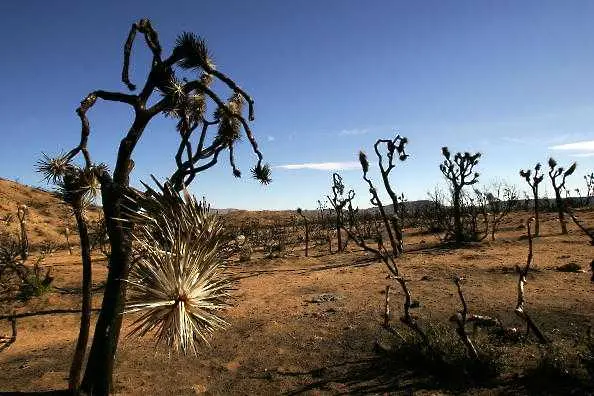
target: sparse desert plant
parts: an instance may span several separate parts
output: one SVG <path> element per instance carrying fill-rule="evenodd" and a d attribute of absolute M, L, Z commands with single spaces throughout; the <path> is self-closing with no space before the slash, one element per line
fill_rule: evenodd
<path fill-rule="evenodd" d="M 534 210 L 534 219 L 535 229 L 534 236 L 537 237 L 540 235 L 539 204 L 539 184 L 543 181 L 544 177 L 543 173 L 538 174 L 541 170 L 541 163 L 536 163 L 534 170 L 534 175 L 531 169 L 519 171 L 520 176 L 525 179 L 528 184 L 531 188 L 533 194 Z"/>
<path fill-rule="evenodd" d="M 52 286 L 53 278 L 51 275 L 51 267 L 48 267 L 44 273 L 40 264 L 44 261 L 44 256 L 42 255 L 36 259 L 32 270 L 27 269 L 25 279 L 24 278 L 20 290 L 20 294 L 19 298 L 23 300 L 27 300 L 34 296 L 39 297 L 51 290 Z"/>
<path fill-rule="evenodd" d="M 594 172 L 592 172 L 592 173 L 584 175 L 583 177 L 585 181 L 586 187 L 584 199 L 583 206 L 589 206 L 591 202 L 594 197 Z"/>
<path fill-rule="evenodd" d="M 337 236 L 337 252 L 342 252 L 346 245 L 342 241 L 342 234 L 341 230 L 344 223 L 344 214 L 343 212 L 350 196 L 354 194 L 353 190 L 348 191 L 345 197 L 345 187 L 343 183 L 342 178 L 338 173 L 333 173 L 332 178 L 333 184 L 331 188 L 332 190 L 332 196 L 327 196 L 327 198 L 335 212 L 335 228 Z"/>
<path fill-rule="evenodd" d="M 23 261 L 27 259 L 29 254 L 29 245 L 27 229 L 27 225 L 29 210 L 27 205 L 21 204 L 17 206 L 17 216 L 19 220 L 20 231 L 19 238 L 21 251 L 20 254 Z"/>
<path fill-rule="evenodd" d="M 478 182 L 479 173 L 473 171 L 481 156 L 481 153 L 470 154 L 468 151 L 463 154 L 459 152 L 455 154 L 452 161 L 451 153 L 447 147 L 442 147 L 442 154 L 445 159 L 440 166 L 440 170 L 450 184 L 452 193 L 452 197 L 454 232 L 454 239 L 458 244 L 468 239 L 465 235 L 462 218 L 463 190 L 465 186 L 473 185 Z"/>
<path fill-rule="evenodd" d="M 482 191 L 478 191 L 476 195 L 481 195 L 484 200 L 484 207 L 487 213 L 490 229 L 491 240 L 495 240 L 495 235 L 503 219 L 507 217 L 515 208 L 518 199 L 518 195 L 514 186 L 512 186 L 500 181 L 497 181 L 492 183 L 489 187 L 485 187 Z"/>
<path fill-rule="evenodd" d="M 303 212 L 301 208 L 297 208 L 297 213 L 302 217 L 304 225 L 305 233 L 305 256 L 308 257 L 309 248 L 309 244 L 310 230 L 309 223 L 307 218 Z"/>
<path fill-rule="evenodd" d="M 377 189 L 369 177 L 369 162 L 365 153 L 361 151 L 358 156 L 362 169 L 362 177 L 369 187 L 371 197 L 370 201 L 379 211 L 386 231 L 388 235 L 389 246 L 387 248 L 382 242 L 376 250 L 368 244 L 360 231 L 356 222 L 350 221 L 343 225 L 343 229 L 356 244 L 365 250 L 374 253 L 385 265 L 389 272 L 389 278 L 397 281 L 404 295 L 403 310 L 403 315 L 399 320 L 404 324 L 419 338 L 425 346 L 429 346 L 429 340 L 426 334 L 410 311 L 415 306 L 419 303 L 414 304 L 405 276 L 401 273 L 397 263 L 398 259 L 404 251 L 403 246 L 402 232 L 396 211 L 389 216 L 379 196 Z M 393 201 L 394 207 L 397 207 L 397 198 L 389 178 L 389 174 L 396 166 L 396 161 L 404 161 L 409 157 L 406 152 L 407 138 L 398 135 L 393 139 L 380 139 L 376 141 L 374 147 L 378 160 L 378 166 L 381 173 L 384 186 Z M 389 286 L 387 287 L 385 297 L 385 310 L 383 327 L 391 333 L 404 340 L 403 336 L 390 324 Z M 348 207 L 348 216 L 352 217 L 356 211 L 352 205 L 354 193 L 348 195 L 340 205 Z M 380 152 L 380 146 L 385 147 L 387 163 L 384 163 L 384 157 Z"/>
<path fill-rule="evenodd" d="M 528 252 L 526 265 L 522 268 L 516 265 L 516 272 L 518 273 L 517 294 L 517 302 L 514 313 L 527 323 L 527 332 L 532 331 L 538 339 L 540 343 L 545 344 L 549 342 L 539 328 L 525 310 L 525 286 L 527 282 L 528 273 L 533 262 L 533 240 L 531 228 L 534 218 L 531 218 L 527 221 L 526 226 L 528 241 Z"/>
<path fill-rule="evenodd" d="M 146 80 L 138 94 L 96 90 L 85 96 L 77 110 L 81 123 L 80 143 L 65 155 L 65 160 L 70 161 L 81 155 L 86 169 L 92 169 L 101 189 L 103 209 L 111 250 L 104 294 L 85 371 L 80 390 L 88 394 L 107 395 L 111 388 L 114 365 L 126 296 L 127 280 L 132 261 L 132 230 L 121 225 L 128 215 L 122 206 L 126 196 L 131 195 L 130 176 L 134 167 L 133 153 L 147 126 L 156 116 L 163 115 L 176 119 L 179 143 L 175 156 L 175 169 L 168 181 L 178 192 L 191 183 L 198 174 L 216 165 L 222 152 L 227 152 L 233 175 L 238 178 L 241 174 L 235 163 L 234 148 L 240 137 L 245 135 L 258 161 L 251 171 L 252 175 L 264 184 L 270 183 L 270 167 L 265 163 L 249 125 L 254 119 L 253 99 L 230 78 L 215 67 L 204 40 L 191 33 L 181 33 L 170 55 L 165 57 L 156 31 L 148 19 L 142 19 L 132 25 L 124 46 L 122 81 L 131 92 L 137 88 L 129 80 L 129 68 L 132 45 L 137 34 L 143 35 L 152 56 L 151 64 Z M 93 168 L 88 143 L 91 128 L 87 114 L 98 100 L 127 104 L 133 111 L 133 120 L 129 129 L 121 140 L 113 172 L 100 168 Z M 221 83 L 220 89 L 228 88 L 232 93 L 226 103 L 213 88 L 215 80 Z M 247 118 L 242 114 L 245 103 L 249 109 Z M 207 119 L 207 111 L 214 115 L 212 119 Z M 208 132 L 216 128 L 215 136 Z M 193 142 L 197 130 L 198 142 Z"/>
<path fill-rule="evenodd" d="M 70 229 L 68 225 L 66 225 L 64 229 L 65 237 L 67 245 L 68 251 L 69 249 L 69 254 L 72 255 L 73 253 L 72 247 L 70 243 Z"/>
<path fill-rule="evenodd" d="M 548 162 L 549 168 L 550 168 L 548 173 L 555 193 L 555 201 L 562 234 L 567 234 L 567 226 L 564 214 L 565 214 L 565 204 L 561 194 L 565 188 L 566 178 L 575 172 L 577 165 L 574 161 L 566 171 L 563 167 L 557 167 L 557 162 L 551 157 Z M 561 178 L 559 182 L 558 178 Z"/>

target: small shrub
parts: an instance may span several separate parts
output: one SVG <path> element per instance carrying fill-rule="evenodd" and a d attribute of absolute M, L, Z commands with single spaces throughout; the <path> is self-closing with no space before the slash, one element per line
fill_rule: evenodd
<path fill-rule="evenodd" d="M 23 301 L 28 301 L 32 296 L 39 297 L 52 290 L 53 277 L 51 277 L 51 266 L 44 274 L 40 264 L 44 259 L 41 255 L 37 260 L 32 271 L 28 273 L 23 282 L 20 289 L 19 299 Z"/>
<path fill-rule="evenodd" d="M 577 263 L 573 262 L 568 262 L 570 263 L 567 263 L 557 267 L 557 271 L 564 272 L 580 272 L 582 271 L 582 267 Z"/>

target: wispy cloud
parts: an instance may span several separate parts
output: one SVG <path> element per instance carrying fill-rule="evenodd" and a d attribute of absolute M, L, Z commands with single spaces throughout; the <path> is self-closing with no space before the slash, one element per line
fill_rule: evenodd
<path fill-rule="evenodd" d="M 270 142 L 275 141 L 275 137 L 270 135 L 268 136 L 267 137 L 267 141 Z"/>
<path fill-rule="evenodd" d="M 569 156 L 574 157 L 592 157 L 594 156 L 594 152 L 588 152 L 584 153 L 580 153 L 572 154 Z"/>
<path fill-rule="evenodd" d="M 371 131 L 367 128 L 356 128 L 352 129 L 343 129 L 339 131 L 339 135 L 348 136 L 362 135 L 365 134 L 369 133 Z"/>
<path fill-rule="evenodd" d="M 322 170 L 326 171 L 331 170 L 350 170 L 360 168 L 359 162 L 353 161 L 351 162 L 333 162 L 313 163 L 291 164 L 281 165 L 274 167 L 277 168 L 291 170 L 299 170 L 303 169 L 318 170 Z"/>
<path fill-rule="evenodd" d="M 520 144 L 524 144 L 528 143 L 526 139 L 519 138 L 515 137 L 509 137 L 505 136 L 501 138 L 501 139 L 507 142 L 512 143 Z"/>
<path fill-rule="evenodd" d="M 555 150 L 581 151 L 590 152 L 594 152 L 594 139 L 589 141 L 583 141 L 565 144 L 557 145 L 549 147 L 550 149 Z"/>

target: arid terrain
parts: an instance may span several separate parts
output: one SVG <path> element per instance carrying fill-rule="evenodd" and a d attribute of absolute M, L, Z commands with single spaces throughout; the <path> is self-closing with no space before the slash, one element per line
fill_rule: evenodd
<path fill-rule="evenodd" d="M 124 395 L 260 394 L 461 394 L 562 394 L 566 393 L 583 394 L 590 392 L 586 385 L 574 383 L 543 387 L 530 380 L 527 369 L 534 368 L 541 357 L 541 350 L 532 335 L 519 342 L 490 343 L 504 367 L 499 377 L 487 382 L 452 383 L 435 377 L 397 354 L 376 347 L 377 342 L 389 348 L 396 340 L 382 328 L 385 286 L 391 284 L 393 324 L 397 325 L 402 303 L 401 289 L 389 278 L 383 264 L 351 242 L 344 253 L 330 255 L 326 246 L 314 247 L 306 259 L 302 246 L 291 248 L 281 258 L 266 258 L 257 251 L 249 262 L 230 261 L 229 272 L 236 280 L 233 305 L 224 313 L 230 327 L 215 334 L 210 346 L 202 345 L 197 356 L 179 356 L 155 347 L 153 338 L 121 338 L 115 376 L 114 393 Z M 486 241 L 457 248 L 442 245 L 436 235 L 423 235 L 412 229 L 405 230 L 405 254 L 398 262 L 407 279 L 414 298 L 420 305 L 414 312 L 422 324 L 439 324 L 453 343 L 461 343 L 449 318 L 461 307 L 453 280 L 454 275 L 464 275 L 463 289 L 471 312 L 497 317 L 508 327 L 525 327 L 514 313 L 517 295 L 517 276 L 514 267 L 525 263 L 527 250 L 524 224 L 530 213 L 518 212 L 509 217 L 494 241 Z M 555 214 L 549 213 L 543 215 L 540 237 L 534 240 L 534 271 L 530 273 L 526 289 L 527 311 L 548 337 L 561 349 L 581 341 L 594 320 L 594 296 L 589 265 L 594 255 L 588 239 L 573 223 L 569 224 L 569 235 L 560 236 Z M 66 388 L 68 372 L 78 332 L 79 314 L 55 314 L 22 318 L 17 321 L 18 335 L 16 342 L 0 352 L 0 392 L 39 392 Z M 37 202 L 30 220 L 33 246 L 51 238 L 62 245 L 58 251 L 44 256 L 43 267 L 52 267 L 53 288 L 41 296 L 24 301 L 15 300 L 9 293 L 3 293 L 0 314 L 29 312 L 80 307 L 81 269 L 78 247 L 71 256 L 64 247 L 59 213 L 67 213 L 49 194 L 0 180 L 0 217 L 12 211 L 16 202 L 25 202 L 28 194 L 38 194 L 30 200 Z M 97 251 L 93 257 L 94 308 L 100 306 L 103 282 L 107 272 L 105 257 Z M 559 272 L 557 267 L 571 262 L 581 265 L 582 272 Z M 587 225 L 594 224 L 594 211 L 580 211 L 579 215 Z M 479 329 L 476 337 L 479 347 L 488 341 L 487 330 Z M 0 321 L 0 335 L 11 335 L 10 321 Z M 124 335 L 135 316 L 125 316 Z M 30 262 L 34 262 L 40 251 L 34 249 Z"/>

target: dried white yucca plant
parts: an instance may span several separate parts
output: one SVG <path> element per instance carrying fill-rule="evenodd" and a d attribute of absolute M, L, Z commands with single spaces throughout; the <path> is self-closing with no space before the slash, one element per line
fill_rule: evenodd
<path fill-rule="evenodd" d="M 185 191 L 183 198 L 167 184 L 156 191 L 145 185 L 147 192 L 130 197 L 129 214 L 133 229 L 135 261 L 131 268 L 129 280 L 130 292 L 126 313 L 138 312 L 142 314 L 134 321 L 130 335 L 143 336 L 154 331 L 158 344 L 165 343 L 172 351 L 196 354 L 197 343 L 202 340 L 208 344 L 208 339 L 216 329 L 223 329 L 227 323 L 218 315 L 228 304 L 231 281 L 226 274 L 222 261 L 217 257 L 217 251 L 222 240 L 223 227 L 221 218 L 210 210 L 204 201 L 198 202 Z"/>

